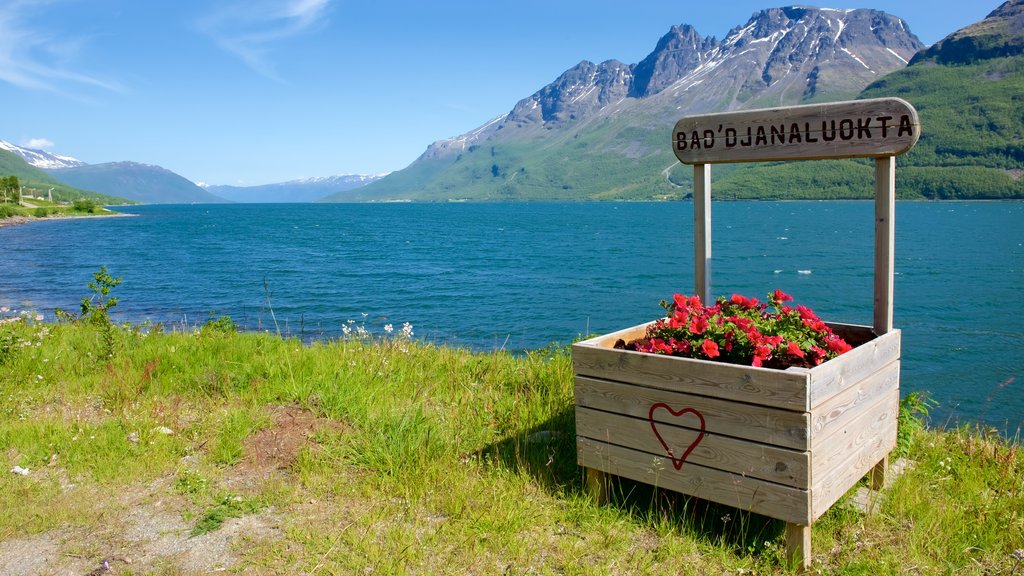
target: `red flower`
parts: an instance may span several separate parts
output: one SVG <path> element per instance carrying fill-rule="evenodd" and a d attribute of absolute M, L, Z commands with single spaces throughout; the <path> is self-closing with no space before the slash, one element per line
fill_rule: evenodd
<path fill-rule="evenodd" d="M 782 302 L 793 301 L 793 297 L 789 295 L 784 293 L 780 290 L 776 289 L 773 294 L 774 300 L 780 303 Z"/>
<path fill-rule="evenodd" d="M 800 358 L 804 358 L 805 354 L 804 352 L 797 343 L 793 341 L 789 341 L 787 347 L 787 351 L 792 355 Z"/>
<path fill-rule="evenodd" d="M 702 349 L 705 354 L 710 358 L 714 358 L 720 356 L 718 344 L 713 341 L 709 339 L 705 339 L 702 345 Z"/>
<path fill-rule="evenodd" d="M 828 345 L 830 349 L 838 354 L 842 354 L 852 349 L 852 347 L 842 339 L 837 337 L 833 337 L 828 340 Z"/>
<path fill-rule="evenodd" d="M 708 327 L 708 323 L 707 318 L 701 316 L 694 318 L 689 327 L 690 332 L 694 334 L 702 334 L 706 331 Z"/>

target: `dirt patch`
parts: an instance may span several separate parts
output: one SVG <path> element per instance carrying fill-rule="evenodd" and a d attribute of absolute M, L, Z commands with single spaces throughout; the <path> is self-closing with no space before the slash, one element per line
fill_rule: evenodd
<path fill-rule="evenodd" d="M 40 534 L 11 537 L 0 541 L 0 573 L 24 576 L 144 573 L 151 571 L 187 574 L 206 574 L 232 569 L 240 559 L 240 552 L 256 542 L 274 541 L 284 537 L 278 512 L 271 509 L 228 519 L 216 530 L 197 536 L 191 535 L 197 512 L 195 504 L 175 489 L 173 477 L 163 477 L 147 485 L 124 488 L 115 493 L 78 494 L 91 500 L 96 521 L 77 526 L 63 526 Z M 244 440 L 242 460 L 215 481 L 258 492 L 263 483 L 275 476 L 286 475 L 304 449 L 316 449 L 315 436 L 321 433 L 343 433 L 347 428 L 344 424 L 317 416 L 305 409 L 292 406 L 268 407 L 272 424 Z M 163 415 L 173 420 L 182 414 L 182 406 L 162 406 Z M 82 489 L 61 481 L 62 492 L 77 492 Z M 41 474 L 44 470 L 59 477 L 62 471 L 50 466 L 35 473 Z"/>
<path fill-rule="evenodd" d="M 1019 169 L 1015 168 L 1006 170 L 1007 174 L 1009 175 L 1011 179 L 1017 181 L 1021 180 L 1024 175 L 1024 169 Z"/>
<path fill-rule="evenodd" d="M 314 435 L 321 431 L 344 432 L 347 426 L 339 422 L 316 416 L 306 409 L 294 406 L 277 406 L 269 408 L 273 424 L 269 427 L 262 429 L 246 439 L 243 444 L 243 457 L 226 479 L 229 484 L 259 482 L 278 472 L 288 470 L 305 447 L 315 448 Z"/>

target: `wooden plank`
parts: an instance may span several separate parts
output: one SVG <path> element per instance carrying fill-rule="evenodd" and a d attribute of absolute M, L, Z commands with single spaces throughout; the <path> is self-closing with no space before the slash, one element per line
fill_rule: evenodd
<path fill-rule="evenodd" d="M 578 437 L 577 441 L 578 459 L 581 465 L 654 486 L 798 524 L 811 525 L 809 491 L 687 463 L 677 472 L 668 458 L 654 457 L 644 452 Z"/>
<path fill-rule="evenodd" d="M 810 452 L 791 450 L 708 432 L 700 435 L 699 421 L 690 414 L 675 418 L 668 410 L 657 410 L 654 426 L 658 429 L 656 435 L 648 418 L 636 418 L 580 407 L 576 408 L 576 434 L 580 436 L 645 452 L 651 455 L 681 459 L 688 447 L 694 446 L 684 460 L 673 463 L 683 467 L 692 463 L 740 475 L 758 478 L 803 489 L 810 489 Z M 710 421 L 711 417 L 704 413 L 705 421 Z M 662 441 L 673 451 L 668 453 Z"/>
<path fill-rule="evenodd" d="M 814 408 L 810 414 L 810 427 L 811 449 L 821 445 L 835 432 L 843 429 L 855 418 L 880 400 L 883 396 L 894 392 L 898 394 L 900 365 L 897 360 L 885 365 L 872 375 L 859 381 L 833 396 L 829 400 Z"/>
<path fill-rule="evenodd" d="M 820 479 L 817 478 L 819 471 L 812 465 L 814 480 L 811 491 L 812 521 L 822 515 L 840 498 L 875 466 L 883 458 L 895 447 L 896 440 L 897 422 L 894 417 L 878 421 L 884 425 L 881 431 L 865 430 L 859 438 L 865 443 L 852 450 L 848 459 L 835 465 L 831 471 Z M 812 452 L 812 463 L 814 457 Z"/>
<path fill-rule="evenodd" d="M 888 469 L 888 454 L 872 468 L 868 475 L 869 481 L 869 489 L 877 491 L 881 490 L 886 486 Z"/>
<path fill-rule="evenodd" d="M 832 103 L 690 116 L 677 121 L 673 131 L 673 148 L 677 158 L 685 164 L 706 164 L 715 163 L 893 156 L 907 152 L 920 137 L 920 122 L 914 106 L 899 98 L 881 98 Z"/>
<path fill-rule="evenodd" d="M 894 227 L 895 205 L 895 158 L 891 157 L 876 158 L 875 177 L 875 250 L 874 277 L 874 319 L 873 326 L 876 334 L 881 335 L 891 331 L 893 327 L 894 259 L 894 250 L 895 232 Z"/>
<path fill-rule="evenodd" d="M 651 406 L 660 403 L 681 407 L 692 407 L 704 415 L 707 432 L 726 435 L 753 441 L 801 451 L 810 450 L 809 426 L 811 421 L 808 413 L 792 411 L 657 389 L 580 376 L 576 376 L 574 393 L 577 406 L 621 414 L 639 418 L 647 418 Z M 663 412 L 657 412 L 655 420 L 664 421 Z"/>
<path fill-rule="evenodd" d="M 833 430 L 831 434 L 821 439 L 814 438 L 811 453 L 811 485 L 817 485 L 820 479 L 836 474 L 837 469 L 844 468 L 845 462 L 858 453 L 871 450 L 878 441 L 877 437 L 886 433 L 898 420 L 899 389 L 891 389 L 870 405 L 861 407 L 854 412 L 855 416 L 840 428 Z M 867 463 L 869 468 L 878 462 L 876 458 Z"/>
<path fill-rule="evenodd" d="M 900 359 L 901 334 L 899 330 L 894 330 L 853 349 L 844 354 L 810 370 L 809 403 L 812 409 L 817 407 L 845 389 L 856 384 L 883 366 Z"/>
<path fill-rule="evenodd" d="M 649 324 L 653 323 L 653 321 L 623 329 L 612 333 L 597 336 L 573 345 L 574 353 L 576 346 L 612 349 L 616 341 L 620 339 L 627 342 L 643 337 Z"/>
<path fill-rule="evenodd" d="M 734 365 L 709 361 L 604 348 L 593 345 L 589 340 L 572 346 L 574 371 L 579 375 L 630 383 L 662 389 L 727 399 L 798 411 L 808 411 L 808 373 L 803 373 Z"/>
<path fill-rule="evenodd" d="M 695 294 L 699 296 L 702 302 L 707 305 L 711 296 L 711 173 L 711 166 L 706 164 L 697 164 L 693 166 L 694 178 L 694 187 L 693 191 L 694 207 L 694 238 Z"/>
<path fill-rule="evenodd" d="M 585 490 L 596 503 L 600 505 L 606 504 L 609 500 L 609 492 L 608 485 L 609 479 L 607 474 L 599 470 L 591 468 L 585 468 Z"/>
<path fill-rule="evenodd" d="M 812 560 L 811 547 L 811 530 L 810 526 L 791 523 L 787 523 L 785 527 L 786 555 L 788 561 L 792 567 L 797 567 L 803 570 L 809 568 Z"/>

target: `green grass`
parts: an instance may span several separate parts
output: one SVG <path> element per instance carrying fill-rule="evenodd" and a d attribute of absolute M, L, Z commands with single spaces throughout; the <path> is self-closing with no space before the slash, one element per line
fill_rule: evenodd
<path fill-rule="evenodd" d="M 103 330 L 89 324 L 39 324 L 30 317 L 0 324 L 0 450 L 5 468 L 0 480 L 0 542 L 49 537 L 62 541 L 65 561 L 80 558 L 94 566 L 103 560 L 141 554 L 130 538 L 139 517 L 174 518 L 185 524 L 184 546 L 224 531 L 231 521 L 269 524 L 276 537 L 251 536 L 232 549 L 238 560 L 230 570 L 260 573 L 373 574 L 627 574 L 792 573 L 783 560 L 783 526 L 777 521 L 624 481 L 616 482 L 611 504 L 599 506 L 587 497 L 575 456 L 572 365 L 565 347 L 514 355 L 505 352 L 477 353 L 402 339 L 342 340 L 303 345 L 297 340 L 211 327 L 186 333 L 119 327 L 114 331 L 113 356 L 105 359 Z M 844 499 L 813 526 L 814 571 L 826 574 L 1010 574 L 1024 570 L 1024 457 L 1018 445 L 983 430 L 932 430 L 906 423 L 901 445 L 914 465 L 888 491 L 875 514 L 863 514 Z M 272 466 L 256 467 L 250 451 L 256 438 L 274 446 L 289 426 L 282 405 L 316 422 L 301 432 L 302 445 Z M 112 565 L 112 574 L 199 574 L 171 556 Z M 28 477 L 5 472 L 16 465 L 30 470 Z"/>

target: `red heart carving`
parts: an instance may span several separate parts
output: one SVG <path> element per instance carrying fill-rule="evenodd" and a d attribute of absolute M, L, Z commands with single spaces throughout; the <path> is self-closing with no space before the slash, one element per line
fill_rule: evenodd
<path fill-rule="evenodd" d="M 652 405 L 649 411 L 649 420 L 652 430 L 671 460 L 676 470 L 680 470 L 687 458 L 690 454 L 702 440 L 705 434 L 706 424 L 703 416 L 700 412 L 693 408 L 684 408 L 678 411 L 674 410 L 665 403 L 657 403 Z M 673 417 L 680 417 L 688 413 L 695 415 L 698 419 L 700 423 L 700 431 L 697 437 L 686 449 L 681 458 L 676 459 L 673 450 L 669 446 L 658 431 L 654 416 L 655 411 L 660 408 L 665 408 Z"/>

